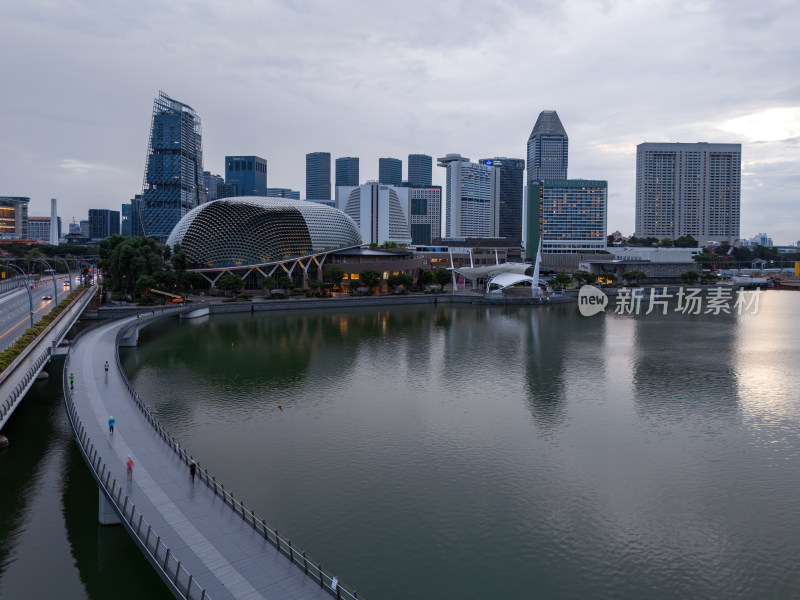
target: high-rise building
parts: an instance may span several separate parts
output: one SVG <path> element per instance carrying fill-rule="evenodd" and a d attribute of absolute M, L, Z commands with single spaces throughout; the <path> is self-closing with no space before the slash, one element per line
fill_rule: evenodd
<path fill-rule="evenodd" d="M 402 160 L 394 158 L 379 158 L 379 183 L 387 185 L 398 186 L 402 185 Z"/>
<path fill-rule="evenodd" d="M 265 196 L 267 187 L 267 160 L 257 156 L 225 156 L 225 184 L 233 186 L 234 196 Z"/>
<path fill-rule="evenodd" d="M 273 197 L 300 200 L 300 192 L 292 190 L 288 188 L 267 188 L 265 196 L 269 197 Z"/>
<path fill-rule="evenodd" d="M 685 143 L 641 143 L 637 148 L 635 236 L 642 237 L 668 238 L 673 239 L 687 235 L 694 237 L 702 246 L 710 242 L 732 242 L 740 236 L 740 210 L 741 144 Z"/>
<path fill-rule="evenodd" d="M 575 253 L 581 251 L 597 251 L 606 249 L 607 205 L 607 181 L 575 179 L 571 180 L 541 180 L 528 182 L 526 221 L 526 259 L 535 260 L 541 236 L 543 253 Z"/>
<path fill-rule="evenodd" d="M 28 232 L 27 239 L 35 240 L 43 242 L 50 243 L 51 239 L 51 217 L 42 217 L 28 216 Z M 56 239 L 60 238 L 61 232 L 61 221 L 60 217 L 56 217 Z"/>
<path fill-rule="evenodd" d="M 568 152 L 568 136 L 558 116 L 556 111 L 542 111 L 538 117 L 527 143 L 527 181 L 547 179 L 552 180 L 567 180 Z"/>
<path fill-rule="evenodd" d="M 331 194 L 331 156 L 329 152 L 314 152 L 306 155 L 306 199 L 315 201 L 324 200 L 330 201 L 332 199 Z"/>
<path fill-rule="evenodd" d="M 131 203 L 121 204 L 121 207 L 120 234 L 124 237 L 131 237 Z"/>
<path fill-rule="evenodd" d="M 101 240 L 120 233 L 120 212 L 106 209 L 89 209 L 89 237 L 93 240 Z"/>
<path fill-rule="evenodd" d="M 223 177 L 217 174 L 213 174 L 209 171 L 204 171 L 203 176 L 205 191 L 205 198 L 202 199 L 203 202 L 207 202 L 212 201 L 218 198 L 218 194 L 217 189 L 219 185 L 224 185 L 225 181 Z"/>
<path fill-rule="evenodd" d="M 445 157 L 437 159 L 437 165 L 446 168 L 445 234 L 447 238 L 488 237 L 498 237 L 499 225 L 499 213 L 500 169 L 490 165 L 474 163 L 459 154 L 449 154 Z"/>
<path fill-rule="evenodd" d="M 143 190 L 144 203 L 142 221 L 145 235 L 164 242 L 178 221 L 201 201 L 201 192 L 205 189 L 203 180 L 201 120 L 191 107 L 171 98 L 162 91 L 154 102 L 149 145 Z"/>
<path fill-rule="evenodd" d="M 335 186 L 359 186 L 359 157 L 342 157 L 336 159 L 335 174 Z"/>
<path fill-rule="evenodd" d="M 364 244 L 394 242 L 405 244 L 411 244 L 411 237 L 409 225 L 409 188 L 384 185 L 374 181 L 355 187 L 341 186 L 338 191 L 344 204 L 343 212 L 353 219 L 360 232 Z"/>
<path fill-rule="evenodd" d="M 409 154 L 408 159 L 408 182 L 411 187 L 430 187 L 432 184 L 432 157 L 424 154 Z"/>
<path fill-rule="evenodd" d="M 145 235 L 142 221 L 142 217 L 144 210 L 144 204 L 143 195 L 137 194 L 130 200 L 130 231 L 129 235 L 133 237 L 142 237 Z"/>
<path fill-rule="evenodd" d="M 525 159 L 518 159 L 502 157 L 497 157 L 489 159 L 481 159 L 479 163 L 500 169 L 499 213 L 499 237 L 511 240 L 521 240 L 522 234 L 522 206 L 524 179 Z"/>
<path fill-rule="evenodd" d="M 28 239 L 28 209 L 29 197 L 22 197 L 0 196 L 0 238 L 11 239 Z"/>
<path fill-rule="evenodd" d="M 431 245 L 434 238 L 441 238 L 441 186 L 431 186 L 427 187 L 408 187 L 410 206 L 410 228 L 412 243 L 420 245 Z"/>

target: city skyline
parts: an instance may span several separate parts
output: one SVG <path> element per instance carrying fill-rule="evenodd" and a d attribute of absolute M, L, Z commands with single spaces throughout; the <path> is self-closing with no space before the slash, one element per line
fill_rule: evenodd
<path fill-rule="evenodd" d="M 631 235 L 635 227 L 636 146 L 643 142 L 742 143 L 741 235 L 748 238 L 766 230 L 778 245 L 798 240 L 800 176 L 795 167 L 800 153 L 800 90 L 795 82 L 793 60 L 800 46 L 792 31 L 800 22 L 800 8 L 784 2 L 656 4 L 572 2 L 523 6 L 500 2 L 466 7 L 450 15 L 443 7 L 412 3 L 403 17 L 369 4 L 343 9 L 312 2 L 299 7 L 275 2 L 252 8 L 247 24 L 211 3 L 187 12 L 182 2 L 113 8 L 93 2 L 67 7 L 9 0 L 0 7 L 0 48 L 16 60 L 2 62 L 0 74 L 14 92 L 0 98 L 0 195 L 30 197 L 30 215 L 47 216 L 51 197 L 58 198 L 62 222 L 85 219 L 90 207 L 116 210 L 141 190 L 152 99 L 160 89 L 193 107 L 203 119 L 204 170 L 221 173 L 226 155 L 260 155 L 270 162 L 270 186 L 305 190 L 305 154 L 317 151 L 361 158 L 361 182 L 378 179 L 378 158 L 411 154 L 525 157 L 527 139 L 541 110 L 556 110 L 570 137 L 570 174 L 608 181 L 608 228 Z M 521 61 L 519 69 L 496 69 L 532 51 L 531 31 L 537 31 L 537 48 L 559 48 L 536 61 Z M 371 39 L 331 43 L 338 26 L 373 31 Z M 432 184 L 444 186 L 444 170 L 434 168 Z M 225 35 L 236 22 L 237 36 Z M 170 26 L 180 17 L 181 28 Z"/>

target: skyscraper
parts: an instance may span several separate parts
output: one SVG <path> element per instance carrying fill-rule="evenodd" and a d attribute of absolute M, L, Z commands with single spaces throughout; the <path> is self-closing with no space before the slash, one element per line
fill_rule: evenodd
<path fill-rule="evenodd" d="M 266 193 L 266 197 L 274 197 L 291 199 L 300 200 L 300 192 L 286 188 L 267 188 Z"/>
<path fill-rule="evenodd" d="M 402 183 L 402 162 L 400 159 L 392 158 L 379 158 L 379 183 L 396 186 L 400 186 Z"/>
<path fill-rule="evenodd" d="M 579 251 L 597 251 L 606 249 L 607 205 L 607 181 L 573 179 L 571 180 L 539 180 L 530 182 L 528 186 L 526 225 L 526 258 L 535 260 L 541 238 L 543 253 L 575 253 Z"/>
<path fill-rule="evenodd" d="M 344 208 L 343 212 L 353 219 L 360 231 L 363 243 L 367 244 L 372 243 L 382 244 L 386 242 L 395 242 L 403 244 L 411 243 L 411 236 L 409 224 L 409 188 L 381 184 L 373 181 L 356 187 L 341 187 L 338 192 L 343 195 Z"/>
<path fill-rule="evenodd" d="M 525 159 L 518 159 L 502 157 L 497 157 L 490 159 L 481 159 L 478 163 L 491 166 L 500 169 L 499 213 L 499 237 L 517 240 L 521 240 L 522 234 L 522 205 Z"/>
<path fill-rule="evenodd" d="M 267 160 L 257 156 L 225 156 L 225 184 L 233 186 L 236 196 L 265 196 L 267 187 Z"/>
<path fill-rule="evenodd" d="M 740 237 L 740 208 L 741 144 L 677 143 L 641 143 L 637 148 L 635 236 L 675 239 L 685 235 L 693 236 L 702 246 L 712 242 L 731 242 Z"/>
<path fill-rule="evenodd" d="M 120 233 L 120 212 L 106 209 L 89 209 L 89 237 L 93 240 L 101 240 Z"/>
<path fill-rule="evenodd" d="M 412 187 L 408 188 L 410 203 L 410 223 L 411 239 L 413 244 L 430 245 L 434 238 L 441 238 L 441 186 L 430 186 L 428 187 Z"/>
<path fill-rule="evenodd" d="M 28 233 L 28 209 L 29 197 L 22 197 L 0 196 L 0 236 L 10 239 L 27 239 Z"/>
<path fill-rule="evenodd" d="M 568 152 L 568 137 L 556 111 L 542 111 L 539 115 L 527 143 L 527 181 L 546 179 L 557 180 L 567 180 Z"/>
<path fill-rule="evenodd" d="M 411 187 L 430 187 L 432 184 L 432 157 L 424 154 L 409 154 L 408 159 L 408 182 Z"/>
<path fill-rule="evenodd" d="M 143 209 L 142 222 L 145 235 L 164 242 L 178 221 L 188 212 L 200 203 L 201 193 L 204 189 L 202 162 L 201 123 L 200 118 L 190 106 L 174 100 L 161 91 L 154 105 L 143 189 Z"/>
<path fill-rule="evenodd" d="M 315 201 L 324 200 L 331 201 L 331 155 L 327 152 L 314 152 L 306 155 L 306 199 Z"/>
<path fill-rule="evenodd" d="M 449 238 L 484 237 L 498 237 L 499 221 L 499 187 L 500 170 L 492 166 L 474 163 L 459 154 L 449 154 L 445 157 L 439 158 L 437 165 L 447 169 L 446 178 L 445 235 Z"/>
<path fill-rule="evenodd" d="M 359 186 L 359 157 L 342 157 L 336 159 L 335 174 L 335 186 Z"/>

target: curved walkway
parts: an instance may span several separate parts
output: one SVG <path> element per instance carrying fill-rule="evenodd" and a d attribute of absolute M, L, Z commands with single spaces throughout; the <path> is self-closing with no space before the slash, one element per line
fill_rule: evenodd
<path fill-rule="evenodd" d="M 117 355 L 117 341 L 125 329 L 138 324 L 138 318 L 129 318 L 95 327 L 76 338 L 65 365 L 65 398 L 71 423 L 82 452 L 105 496 L 113 499 L 114 509 L 126 528 L 176 596 L 180 598 L 243 599 L 280 598 L 284 599 L 353 598 L 358 596 L 333 583 L 330 577 L 266 525 L 264 521 L 248 510 L 207 473 L 200 468 L 196 481 L 190 478 L 185 450 L 176 451 L 174 441 L 155 421 L 130 386 L 119 366 Z M 134 459 L 133 480 L 127 480 L 125 462 L 129 455 Z M 109 435 L 108 419 L 112 414 L 116 421 L 114 436 Z M 70 391 L 67 379 L 70 372 L 74 374 L 74 389 Z M 107 375 L 103 370 L 106 359 L 111 366 Z"/>

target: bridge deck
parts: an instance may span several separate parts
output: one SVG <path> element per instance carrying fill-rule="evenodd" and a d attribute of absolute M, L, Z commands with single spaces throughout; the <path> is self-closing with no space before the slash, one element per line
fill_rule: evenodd
<path fill-rule="evenodd" d="M 318 580 L 304 574 L 302 566 L 292 562 L 270 541 L 237 513 L 210 487 L 198 478 L 192 482 L 187 466 L 150 424 L 129 393 L 115 358 L 117 330 L 137 319 L 124 319 L 89 331 L 79 338 L 71 350 L 68 369 L 74 374 L 75 380 L 72 396 L 77 415 L 99 455 L 132 503 L 180 563 L 212 600 L 235 598 L 251 600 L 262 598 L 301 599 L 332 598 L 328 580 L 323 588 Z M 129 455 L 134 459 L 133 480 L 127 480 L 125 462 Z M 113 437 L 108 431 L 109 414 L 117 419 Z M 111 366 L 108 375 L 103 372 L 106 359 Z"/>

